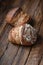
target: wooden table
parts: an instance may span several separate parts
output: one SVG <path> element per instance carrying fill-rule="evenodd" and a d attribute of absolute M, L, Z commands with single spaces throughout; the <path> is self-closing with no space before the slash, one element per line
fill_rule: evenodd
<path fill-rule="evenodd" d="M 2 11 L 0 12 L 0 65 L 43 65 L 43 17 L 42 16 L 43 16 L 43 10 L 42 10 L 43 8 L 42 8 L 42 1 L 41 0 L 15 0 L 15 2 L 14 2 L 10 5 L 10 7 L 7 6 L 6 8 L 4 8 L 2 7 L 0 10 Z M 11 28 L 13 27 L 10 25 L 6 23 L 5 23 L 5 17 L 7 13 L 11 8 L 19 6 L 22 7 L 23 11 L 24 11 L 27 13 L 32 17 L 33 20 L 32 22 L 34 21 L 34 26 L 36 29 L 38 29 L 38 26 L 40 28 L 38 33 L 40 36 L 37 41 L 35 45 L 26 47 L 26 46 L 19 46 L 19 45 L 15 45 L 11 43 L 8 41 L 8 35 Z M 3 9 L 2 8 L 3 8 Z M 31 23 L 30 24 L 31 24 Z M 40 24 L 41 23 L 41 24 Z M 40 25 L 39 24 L 40 24 Z"/>

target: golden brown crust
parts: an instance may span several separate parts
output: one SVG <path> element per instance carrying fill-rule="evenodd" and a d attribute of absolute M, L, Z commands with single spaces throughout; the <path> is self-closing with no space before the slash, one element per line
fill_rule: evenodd
<path fill-rule="evenodd" d="M 9 41 L 17 44 L 20 44 L 20 38 L 19 34 L 20 36 L 19 31 L 20 27 L 15 27 L 14 29 L 13 27 L 9 33 L 9 36 L 8 37 Z"/>
<path fill-rule="evenodd" d="M 22 25 L 29 22 L 30 19 L 30 16 L 29 16 L 25 13 L 21 11 L 21 13 L 18 15 L 19 16 L 12 20 L 13 21 L 14 26 L 20 26 Z M 15 20 L 16 19 L 16 20 Z M 15 21 L 15 22 L 14 22 Z"/>
<path fill-rule="evenodd" d="M 20 26 L 24 24 L 29 22 L 30 21 L 30 17 L 27 13 L 23 12 L 24 11 L 20 8 L 15 8 L 10 11 L 8 13 L 5 20 L 13 26 Z"/>
<path fill-rule="evenodd" d="M 8 40 L 13 43 L 17 43 L 16 42 L 13 38 L 12 34 L 13 28 L 9 33 Z"/>

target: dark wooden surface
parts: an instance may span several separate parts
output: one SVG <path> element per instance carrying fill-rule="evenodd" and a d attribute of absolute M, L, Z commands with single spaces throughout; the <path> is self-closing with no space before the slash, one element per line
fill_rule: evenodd
<path fill-rule="evenodd" d="M 13 1 L 10 5 L 3 8 L 2 6 L 0 9 L 0 65 L 43 65 L 43 12 L 42 8 L 43 10 L 42 6 L 43 8 L 42 4 L 43 4 L 42 0 L 17 0 Z M 24 11 L 30 15 L 34 21 L 34 27 L 37 29 L 39 29 L 38 33 L 40 36 L 37 41 L 35 45 L 26 47 L 27 46 L 12 45 L 14 44 L 9 43 L 8 38 L 8 36 L 10 29 L 13 27 L 5 22 L 5 17 L 7 13 L 11 8 L 17 7 L 19 7 L 17 6 L 22 7 L 23 11 Z M 32 22 L 33 22 L 33 21 L 32 20 Z"/>

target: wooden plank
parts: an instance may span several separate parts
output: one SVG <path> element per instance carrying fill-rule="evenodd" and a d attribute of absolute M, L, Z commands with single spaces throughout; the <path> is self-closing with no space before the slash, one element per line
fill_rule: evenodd
<path fill-rule="evenodd" d="M 41 61 L 39 65 L 43 65 L 43 54 L 42 57 Z"/>
<path fill-rule="evenodd" d="M 38 7 L 39 3 L 40 5 L 40 0 L 35 0 L 33 3 L 35 4 L 31 4 L 31 6 L 29 10 L 28 11 L 28 15 L 29 13 L 32 18 L 34 14 L 34 13 Z M 31 13 L 30 14 L 30 12 L 31 12 Z"/>
<path fill-rule="evenodd" d="M 1 24 L 0 31 L 0 38 L 1 38 L 6 27 L 7 23 L 5 22 L 4 21 L 2 26 Z"/>
<path fill-rule="evenodd" d="M 35 26 L 34 27 L 38 30 L 40 27 L 42 23 L 42 14 L 41 5 L 41 1 L 40 4 L 36 11 L 35 10 L 34 16 L 35 22 Z"/>
<path fill-rule="evenodd" d="M 1 57 L 6 49 L 8 42 L 8 38 L 7 40 L 9 32 L 12 27 L 9 25 L 10 26 L 6 25 L 6 26 L 5 32 L 2 33 L 4 33 L 1 39 L 0 40 L 0 57 Z"/>
<path fill-rule="evenodd" d="M 37 43 L 39 44 L 33 47 L 29 57 L 28 58 L 26 65 L 38 65 L 41 59 L 43 52 L 42 48 L 43 50 L 43 42 L 38 43 L 40 42 Z"/>
<path fill-rule="evenodd" d="M 32 1 L 29 0 L 27 1 L 25 1 L 22 7 L 22 9 L 26 12 L 31 16 L 33 16 L 34 12 L 35 9 L 36 11 L 36 7 L 37 8 L 40 1 L 41 0 L 30 0 Z M 33 3 L 34 3 L 34 4 L 33 5 Z"/>
<path fill-rule="evenodd" d="M 43 24 L 42 22 L 40 29 L 39 35 L 43 38 Z"/>
<path fill-rule="evenodd" d="M 12 45 L 14 44 L 9 43 L 8 47 L 6 51 L 2 57 L 0 61 L 0 65 L 11 65 L 13 60 L 14 57 L 15 59 L 16 54 L 17 56 L 18 48 L 19 46 L 14 45 L 16 46 Z"/>
<path fill-rule="evenodd" d="M 24 65 L 27 58 L 31 50 L 30 51 L 30 46 L 29 48 L 27 47 L 21 47 L 18 52 L 18 53 L 13 62 L 12 65 Z"/>
<path fill-rule="evenodd" d="M 3 23 L 3 21 L 7 12 L 6 10 L 0 14 L 0 28 Z"/>
<path fill-rule="evenodd" d="M 31 6 L 35 1 L 33 0 L 29 1 L 31 0 L 26 0 L 28 1 L 24 0 L 24 2 L 22 6 L 21 6 L 23 10 L 24 12 L 25 10 L 25 12 L 30 10 Z"/>
<path fill-rule="evenodd" d="M 5 30 L 7 28 L 5 26 L 3 23 L 4 23 L 4 19 L 8 10 L 6 10 L 4 12 L 0 13 L 0 24 L 1 26 L 0 26 L 0 57 L 1 57 L 4 51 L 4 48 L 3 47 L 4 47 L 3 44 L 1 44 L 2 42 L 1 42 L 1 34 L 3 37 L 2 32 L 3 32 L 3 30 Z M 6 35 L 5 33 L 4 35 Z M 5 31 L 4 32 L 5 32 Z M 6 38 L 6 37 L 5 38 Z M 3 46 L 3 47 L 2 46 Z"/>
<path fill-rule="evenodd" d="M 0 38 L 4 30 L 7 23 L 5 20 L 6 15 L 9 9 L 7 8 L 5 11 L 0 14 Z"/>

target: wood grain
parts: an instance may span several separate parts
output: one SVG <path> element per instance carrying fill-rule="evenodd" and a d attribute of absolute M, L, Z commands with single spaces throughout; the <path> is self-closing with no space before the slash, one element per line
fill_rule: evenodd
<path fill-rule="evenodd" d="M 2 27 L 4 31 L 2 31 L 3 32 L 3 35 L 1 36 L 1 38 L 0 38 L 0 65 L 43 65 L 43 58 L 42 58 L 43 57 L 43 23 L 42 20 L 43 18 L 42 18 L 42 15 L 43 15 L 42 13 L 42 9 L 41 9 L 41 0 L 28 0 L 26 1 L 26 0 L 15 0 L 15 1 L 14 0 L 12 4 L 10 4 L 11 6 L 10 6 L 11 8 L 20 6 L 19 7 L 22 7 L 23 11 L 24 11 L 27 13 L 34 19 L 34 27 L 37 29 L 40 27 L 40 29 L 39 29 L 39 35 L 41 36 L 38 39 L 37 41 L 36 44 L 30 47 L 27 47 L 25 46 L 25 47 L 23 46 L 14 45 L 12 44 L 8 41 L 8 35 L 11 28 L 13 28 L 8 24 L 3 28 L 3 23 L 1 23 L 1 27 L 0 28 Z M 2 17 L 2 19 L 0 20 L 0 22 L 1 22 L 1 20 L 3 19 L 4 22 L 4 18 L 3 18 L 3 15 L 0 18 Z M 40 25 L 40 23 L 42 24 Z M 10 9 L 9 9 L 10 10 Z M 2 13 L 3 14 L 3 13 Z M 4 14 L 5 15 L 5 14 Z M 32 21 L 33 22 L 33 21 Z M 42 23 L 41 22 L 42 22 Z M 1 30 L 0 31 L 1 31 Z"/>
<path fill-rule="evenodd" d="M 16 56 L 18 49 L 18 47 L 11 44 L 10 43 L 6 51 L 0 61 L 0 65 L 11 65 L 12 62 L 14 57 Z"/>
<path fill-rule="evenodd" d="M 5 31 L 4 33 L 3 31 L 4 34 L 2 38 L 0 40 L 0 58 L 2 56 L 7 46 L 8 42 L 8 35 L 11 28 L 11 27 L 7 25 Z"/>
<path fill-rule="evenodd" d="M 39 65 L 43 65 L 43 55 L 41 61 Z"/>
<path fill-rule="evenodd" d="M 31 50 L 30 51 L 30 46 L 29 48 L 27 47 L 21 47 L 19 50 L 17 55 L 12 64 L 13 65 L 24 65 L 27 58 Z"/>

